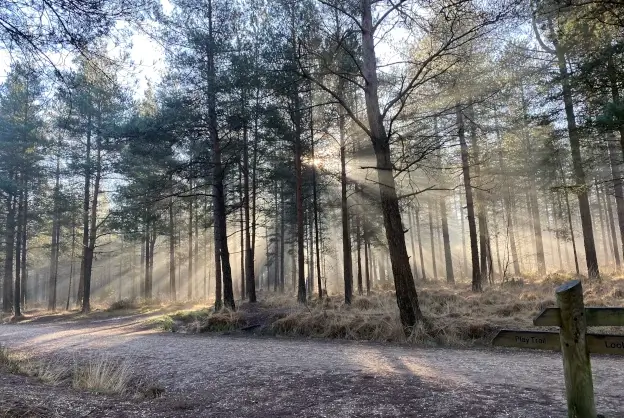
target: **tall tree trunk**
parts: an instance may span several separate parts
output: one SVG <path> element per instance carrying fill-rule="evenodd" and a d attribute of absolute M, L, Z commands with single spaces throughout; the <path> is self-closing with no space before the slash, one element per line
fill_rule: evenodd
<path fill-rule="evenodd" d="M 222 278 L 221 261 L 220 252 L 218 224 L 218 221 L 215 217 L 213 226 L 214 228 L 213 236 L 214 240 L 214 254 L 215 276 L 215 310 L 219 310 L 223 307 L 222 288 Z"/>
<path fill-rule="evenodd" d="M 13 273 L 15 242 L 16 201 L 14 195 L 8 194 L 6 201 L 6 208 L 5 247 L 4 269 L 3 286 L 3 313 L 11 313 L 13 309 Z"/>
<path fill-rule="evenodd" d="M 246 264 L 245 257 L 246 248 L 245 243 L 245 216 L 244 218 L 245 195 L 243 194 L 242 177 L 242 173 L 243 169 L 241 168 L 239 171 L 239 190 L 240 204 L 239 213 L 240 235 L 240 258 L 239 256 L 241 278 L 240 285 L 240 296 L 241 300 L 245 300 L 247 293 L 246 287 L 245 262 Z"/>
<path fill-rule="evenodd" d="M 414 228 L 412 220 L 413 216 L 413 209 L 411 205 L 407 208 L 408 213 L 407 214 L 408 226 L 410 233 L 411 256 L 412 262 L 412 271 L 415 279 L 418 279 L 418 272 L 416 260 L 416 241 Z"/>
<path fill-rule="evenodd" d="M 565 199 L 567 215 L 568 224 L 573 250 L 574 259 L 576 274 L 577 276 L 580 275 L 580 271 L 577 250 L 575 240 L 573 225 L 569 199 L 566 188 L 565 195 Z"/>
<path fill-rule="evenodd" d="M 366 232 L 365 231 L 364 240 L 364 246 L 365 268 L 365 273 L 366 293 L 368 297 L 370 294 L 371 286 L 371 282 L 369 262 L 370 246 Z"/>
<path fill-rule="evenodd" d="M 462 277 L 464 278 L 468 276 L 467 271 L 467 263 L 468 265 L 466 250 L 465 227 L 465 218 L 466 218 L 463 214 L 464 209 L 462 201 L 462 194 L 459 188 L 459 210 L 461 222 L 462 234 L 461 246 L 462 248 Z"/>
<path fill-rule="evenodd" d="M 565 111 L 574 171 L 575 188 L 579 191 L 577 193 L 578 197 L 585 251 L 588 276 L 589 279 L 596 279 L 600 277 L 596 252 L 591 213 L 587 188 L 586 178 L 582 160 L 580 142 L 580 133 L 577 128 L 573 97 L 568 72 L 565 53 L 556 36 L 552 36 L 552 41 L 556 52 Z M 555 35 L 552 26 L 552 22 L 549 22 L 551 34 Z"/>
<path fill-rule="evenodd" d="M 72 212 L 72 233 L 71 231 L 72 239 L 70 261 L 70 270 L 68 287 L 66 305 L 65 309 L 69 311 L 71 293 L 72 287 L 72 283 L 74 271 L 74 262 L 76 242 L 76 222 L 74 216 Z"/>
<path fill-rule="evenodd" d="M 600 227 L 600 231 L 603 250 L 604 260 L 605 263 L 610 263 L 611 257 L 608 244 L 607 243 L 607 239 L 605 223 L 603 215 L 603 211 L 601 195 L 600 190 L 597 179 L 594 179 L 594 185 L 596 192 L 596 209 L 598 213 Z"/>
<path fill-rule="evenodd" d="M 23 309 L 26 309 L 26 300 L 28 289 L 28 270 L 27 266 L 28 234 L 28 185 L 26 179 L 24 182 L 24 198 L 22 216 L 22 230 L 21 243 L 22 247 L 21 254 L 21 294 L 20 296 Z M 60 231 L 56 231 L 58 235 L 57 242 L 59 241 Z"/>
<path fill-rule="evenodd" d="M 311 155 L 313 163 L 312 166 L 312 176 L 313 198 L 313 211 L 314 215 L 313 219 L 314 225 L 314 230 L 316 249 L 316 259 L 317 279 L 318 295 L 319 299 L 323 299 L 323 292 L 321 270 L 320 243 L 319 222 L 318 215 L 319 211 L 318 204 L 317 179 L 317 168 L 315 162 L 315 148 L 314 133 L 311 122 Z M 311 120 L 313 119 L 311 113 Z M 312 113 L 312 107 L 310 111 Z"/>
<path fill-rule="evenodd" d="M 553 222 L 555 233 L 555 238 L 557 246 L 557 250 L 559 263 L 559 270 L 563 271 L 564 269 L 562 256 L 561 249 L 561 243 L 559 226 L 558 219 L 558 215 L 555 209 L 555 204 L 553 199 L 551 202 L 551 212 L 553 216 Z M 562 215 L 560 205 L 559 207 L 559 215 Z"/>
<path fill-rule="evenodd" d="M 20 188 L 18 200 L 17 219 L 17 229 L 15 247 L 15 277 L 14 300 L 13 304 L 15 318 L 21 316 L 21 260 L 22 240 L 22 231 L 24 227 L 23 222 L 24 196 L 24 184 L 23 173 L 20 177 Z"/>
<path fill-rule="evenodd" d="M 440 203 L 440 213 L 442 221 L 442 230 L 444 246 L 446 273 L 446 277 L 447 283 L 452 284 L 455 282 L 453 268 L 450 240 L 448 224 L 446 203 L 445 196 L 442 196 Z"/>
<path fill-rule="evenodd" d="M 618 221 L 618 225 L 622 242 L 622 246 L 620 249 L 620 254 L 624 256 L 624 189 L 621 172 L 619 166 L 621 158 L 617 152 L 617 148 L 613 140 L 608 140 L 608 147 L 611 170 L 613 181 L 613 186 L 616 205 L 616 210 Z"/>
<path fill-rule="evenodd" d="M 58 233 L 57 232 L 60 226 L 59 202 L 60 198 L 59 192 L 60 188 L 60 149 L 56 159 L 55 179 L 55 183 L 53 195 L 54 196 L 53 213 L 51 253 L 50 258 L 50 271 L 48 289 L 48 310 L 53 312 L 56 308 L 57 290 L 58 253 L 59 253 Z"/>
<path fill-rule="evenodd" d="M 422 320 L 422 316 L 405 243 L 404 228 L 402 224 L 396 186 L 393 174 L 393 168 L 388 135 L 383 123 L 383 118 L 380 108 L 378 94 L 379 84 L 377 74 L 377 63 L 375 51 L 374 27 L 372 20 L 372 0 L 361 0 L 362 23 L 361 27 L 362 43 L 362 64 L 363 76 L 366 81 L 364 92 L 370 135 L 376 157 L 382 212 L 392 267 L 397 301 L 401 322 L 406 332 L 410 332 L 410 328 Z"/>
<path fill-rule="evenodd" d="M 429 201 L 428 206 L 428 215 L 430 235 L 431 252 L 432 266 L 433 275 L 432 277 L 434 280 L 437 279 L 437 268 L 435 246 L 433 218 L 432 214 L 434 210 L 433 203 Z"/>
<path fill-rule="evenodd" d="M 90 302 L 91 282 L 93 258 L 96 244 L 98 223 L 97 222 L 97 212 L 102 168 L 101 159 L 102 150 L 100 133 L 96 138 L 96 169 L 94 181 L 93 196 L 91 207 L 90 223 L 88 244 L 85 250 L 84 269 L 84 293 L 82 303 L 82 312 L 87 313 L 91 311 Z M 98 120 L 98 126 L 101 126 L 101 111 Z"/>
<path fill-rule="evenodd" d="M 340 142 L 341 185 L 341 205 L 343 261 L 344 295 L 346 304 L 350 304 L 352 297 L 352 287 L 353 280 L 351 250 L 350 224 L 347 196 L 346 158 L 346 146 L 345 117 L 343 111 L 339 110 L 338 122 L 339 126 Z"/>
<path fill-rule="evenodd" d="M 225 171 L 223 167 L 221 153 L 221 141 L 218 131 L 218 127 L 216 94 L 214 90 L 216 75 L 214 60 L 214 40 L 213 29 L 212 0 L 208 0 L 208 41 L 207 66 L 208 82 L 211 87 L 208 94 L 208 130 L 212 141 L 213 175 L 214 213 L 216 232 L 216 244 L 218 244 L 221 265 L 223 285 L 223 304 L 230 309 L 235 309 L 232 278 L 227 236 L 227 221 L 225 205 L 225 194 L 224 183 Z M 220 292 L 220 284 L 216 288 Z"/>
<path fill-rule="evenodd" d="M 307 300 L 304 270 L 305 263 L 304 248 L 304 226 L 303 181 L 302 158 L 303 154 L 302 133 L 302 121 L 299 83 L 295 82 L 291 87 L 292 114 L 291 116 L 294 127 L 294 142 L 293 146 L 294 156 L 295 182 L 296 229 L 296 238 L 297 250 L 296 254 L 297 266 L 297 299 L 299 303 L 306 303 Z M 298 45 L 297 32 L 295 20 L 295 10 L 291 7 L 291 37 L 292 59 L 293 64 L 297 62 L 297 53 Z"/>
<path fill-rule="evenodd" d="M 285 211 L 284 192 L 285 191 L 281 190 L 280 197 L 281 216 L 280 217 L 280 255 L 279 259 L 280 264 L 279 269 L 279 287 L 280 293 L 284 294 L 285 288 L 285 224 Z"/>
<path fill-rule="evenodd" d="M 462 168 L 466 200 L 467 215 L 469 230 L 472 265 L 472 291 L 479 292 L 482 290 L 481 279 L 481 270 L 479 266 L 479 251 L 475 218 L 470 171 L 469 152 L 465 137 L 465 133 L 464 116 L 460 104 L 456 104 L 456 113 L 458 129 L 458 136 L 461 150 Z"/>
<path fill-rule="evenodd" d="M 613 217 L 613 213 L 610 199 L 605 185 L 604 188 L 602 194 L 604 198 L 604 203 L 606 208 L 607 214 L 607 222 L 609 229 L 611 240 L 611 246 L 613 253 L 616 265 L 618 271 L 621 267 L 621 262 L 618 245 L 617 235 L 614 223 Z"/>
<path fill-rule="evenodd" d="M 474 176 L 477 180 L 476 201 L 478 224 L 479 228 L 480 272 L 480 280 L 485 281 L 488 276 L 487 251 L 487 243 L 488 239 L 487 232 L 487 212 L 485 199 L 481 189 L 482 182 L 481 177 L 481 162 L 480 149 L 477 137 L 476 114 L 474 110 L 474 105 L 472 99 L 468 103 L 467 111 L 469 115 L 469 124 L 472 153 L 472 157 L 474 168 Z"/>
<path fill-rule="evenodd" d="M 194 248 L 193 252 L 194 260 L 194 266 L 193 275 L 194 279 L 193 283 L 195 284 L 194 294 L 196 299 L 200 297 L 201 293 L 199 289 L 201 285 L 199 281 L 199 205 L 196 200 L 194 207 Z"/>
<path fill-rule="evenodd" d="M 193 275 L 194 271 L 193 266 L 193 223 L 194 219 L 193 202 L 192 196 L 189 200 L 189 221 L 187 234 L 188 240 L 188 258 L 187 281 L 187 298 L 191 301 L 193 298 L 193 283 L 194 279 Z M 192 190 L 193 186 L 192 179 L 190 182 L 190 189 Z"/>
<path fill-rule="evenodd" d="M 90 111 L 88 115 L 86 138 L 85 165 L 85 172 L 83 202 L 83 217 L 82 221 L 83 225 L 82 250 L 78 296 L 76 301 L 77 305 L 82 305 L 84 298 L 85 274 L 87 254 L 89 243 L 89 222 L 90 202 L 91 166 L 91 147 L 92 125 L 92 115 Z"/>
<path fill-rule="evenodd" d="M 173 209 L 173 198 L 170 198 L 168 207 L 169 229 L 169 294 L 172 301 L 176 301 L 177 297 L 176 285 L 175 258 L 175 227 Z M 170 175 L 170 183 L 172 179 Z"/>
<path fill-rule="evenodd" d="M 245 238 L 245 263 L 246 285 L 246 292 L 250 303 L 255 303 L 257 300 L 256 293 L 254 263 L 255 258 L 251 235 L 253 222 L 250 218 L 250 198 L 249 171 L 249 159 L 247 131 L 247 127 L 245 123 L 243 130 L 244 147 L 243 148 L 243 179 L 244 201 L 244 212 L 245 222 L 244 226 Z"/>
<path fill-rule="evenodd" d="M 426 281 L 427 279 L 424 260 L 423 247 L 421 235 L 420 220 L 420 206 L 416 206 L 415 212 L 413 214 L 414 218 L 415 216 L 417 233 L 419 252 L 419 256 L 421 271 L 421 276 L 423 281 Z"/>
<path fill-rule="evenodd" d="M 361 224 L 360 215 L 358 212 L 356 215 L 356 235 L 357 257 L 357 278 L 358 294 L 361 296 L 363 293 L 362 271 L 361 256 Z"/>

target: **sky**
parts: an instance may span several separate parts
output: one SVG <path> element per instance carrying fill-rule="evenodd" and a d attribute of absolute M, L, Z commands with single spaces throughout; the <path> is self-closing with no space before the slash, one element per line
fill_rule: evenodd
<path fill-rule="evenodd" d="M 161 46 L 147 34 L 133 28 L 133 34 L 129 40 L 131 46 L 129 53 L 133 65 L 128 67 L 124 75 L 123 82 L 134 90 L 135 97 L 142 97 L 144 91 L 150 83 L 156 85 L 165 69 L 164 52 Z M 4 81 L 10 69 L 11 64 L 20 59 L 19 54 L 12 54 L 5 49 L 0 48 L 0 83 Z M 45 57 L 59 69 L 70 69 L 73 55 L 67 53 L 63 54 L 53 53 Z M 111 43 L 109 52 L 110 56 L 117 56 L 125 50 L 125 46 L 114 47 Z M 173 7 L 168 0 L 160 0 L 166 14 Z M 121 22 L 117 28 L 123 28 L 126 24 Z M 52 64 L 45 63 L 48 68 Z"/>

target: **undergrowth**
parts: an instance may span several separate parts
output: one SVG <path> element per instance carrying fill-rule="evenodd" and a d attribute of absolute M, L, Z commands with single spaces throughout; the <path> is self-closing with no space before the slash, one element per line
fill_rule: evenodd
<path fill-rule="evenodd" d="M 0 345 L 0 371 L 32 377 L 50 385 L 70 385 L 75 389 L 112 395 L 150 396 L 156 386 L 150 385 L 138 376 L 133 367 L 125 361 L 118 361 L 104 356 L 96 357 L 83 361 L 74 360 L 69 362 L 65 359 L 35 358 L 30 357 L 21 352 L 12 351 Z"/>
<path fill-rule="evenodd" d="M 222 310 L 215 313 L 212 309 L 186 310 L 159 317 L 156 322 L 162 328 L 169 331 L 186 332 L 217 332 L 250 329 L 262 334 L 317 338 L 403 342 L 457 346 L 488 345 L 495 334 L 502 328 L 531 329 L 533 318 L 545 308 L 555 306 L 555 287 L 570 279 L 569 275 L 554 273 L 539 281 L 528 278 L 490 286 L 480 293 L 472 293 L 469 284 L 464 283 L 451 286 L 437 282 L 431 282 L 418 286 L 419 302 L 425 321 L 407 337 L 400 323 L 394 292 L 390 291 L 379 291 L 367 296 L 355 296 L 350 306 L 344 304 L 342 296 L 327 297 L 320 301 L 314 297 L 305 305 L 300 305 L 289 295 L 263 294 L 259 296 L 260 302 L 254 305 L 244 304 L 236 311 Z M 586 306 L 622 306 L 624 294 L 624 279 L 605 278 L 598 282 L 584 282 Z"/>

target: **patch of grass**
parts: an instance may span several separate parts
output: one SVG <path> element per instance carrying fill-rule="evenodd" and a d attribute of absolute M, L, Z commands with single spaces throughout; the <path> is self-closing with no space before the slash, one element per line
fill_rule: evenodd
<path fill-rule="evenodd" d="M 139 309 L 139 305 L 136 300 L 132 299 L 121 299 L 110 304 L 110 306 L 105 310 L 109 311 L 130 310 Z"/>
<path fill-rule="evenodd" d="M 19 363 L 18 359 L 15 354 L 10 351 L 6 346 L 0 345 L 0 369 L 4 370 L 10 373 L 19 373 Z"/>
<path fill-rule="evenodd" d="M 89 360 L 86 364 L 75 366 L 72 377 L 72 386 L 76 389 L 86 390 L 98 393 L 115 394 L 127 394 L 130 390 L 132 385 L 134 373 L 129 364 L 125 362 L 120 362 L 104 357 Z"/>
<path fill-rule="evenodd" d="M 154 388 L 159 388 L 157 384 L 148 385 L 138 377 L 133 368 L 129 363 L 105 357 L 91 358 L 85 361 L 78 361 L 56 360 L 48 358 L 36 359 L 0 346 L 0 368 L 10 373 L 33 377 L 45 383 L 54 385 L 63 384 L 69 384 L 76 389 L 108 394 L 120 395 L 141 394 L 148 396 L 150 391 Z M 161 394 L 162 389 L 158 389 Z"/>
<path fill-rule="evenodd" d="M 226 309 L 216 312 L 206 308 L 196 310 L 186 310 L 160 316 L 151 322 L 165 331 L 173 331 L 194 333 L 211 332 L 220 332 L 233 331 L 239 329 L 248 325 L 245 315 L 239 311 L 233 311 Z"/>
<path fill-rule="evenodd" d="M 225 311 L 214 313 L 211 309 L 187 310 L 164 316 L 158 319 L 161 329 L 188 332 L 217 332 L 239 330 L 253 327 L 256 332 L 267 334 L 317 338 L 423 343 L 456 346 L 488 345 L 495 334 L 502 328 L 533 329 L 532 319 L 545 308 L 555 306 L 555 287 L 572 278 L 569 274 L 559 272 L 550 274 L 542 280 L 529 277 L 518 278 L 505 283 L 489 286 L 481 293 L 472 293 L 469 283 L 460 283 L 452 287 L 438 282 L 430 282 L 418 285 L 419 299 L 425 322 L 406 337 L 401 326 L 394 292 L 390 290 L 376 292 L 368 296 L 354 296 L 351 306 L 345 305 L 342 296 L 326 297 L 322 300 L 312 299 L 305 306 L 298 304 L 292 295 L 261 294 L 257 304 L 242 304 L 237 312 Z M 584 281 L 586 306 L 623 306 L 624 279 L 608 278 L 595 282 Z"/>

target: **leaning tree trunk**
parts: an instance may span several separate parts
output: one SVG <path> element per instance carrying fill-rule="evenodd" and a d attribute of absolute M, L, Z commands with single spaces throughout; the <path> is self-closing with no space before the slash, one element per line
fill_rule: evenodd
<path fill-rule="evenodd" d="M 469 153 L 465 135 L 464 118 L 461 107 L 458 103 L 456 106 L 456 113 L 458 129 L 458 136 L 460 144 L 465 193 L 466 197 L 467 218 L 468 222 L 472 264 L 472 290 L 479 293 L 482 289 L 481 280 L 481 271 L 479 265 L 479 250 L 477 238 L 477 232 L 475 218 L 474 204 L 472 190 L 470 171 Z"/>
<path fill-rule="evenodd" d="M 375 152 L 379 182 L 381 206 L 393 273 L 397 301 L 401 322 L 406 332 L 422 320 L 422 316 L 405 242 L 404 228 L 402 223 L 396 185 L 393 173 L 393 168 L 388 135 L 383 124 L 383 117 L 379 106 L 377 68 L 375 51 L 374 28 L 372 21 L 372 9 L 371 0 L 362 0 L 362 23 L 361 27 L 362 39 L 362 68 L 364 77 L 366 81 L 364 92 L 371 141 Z"/>

